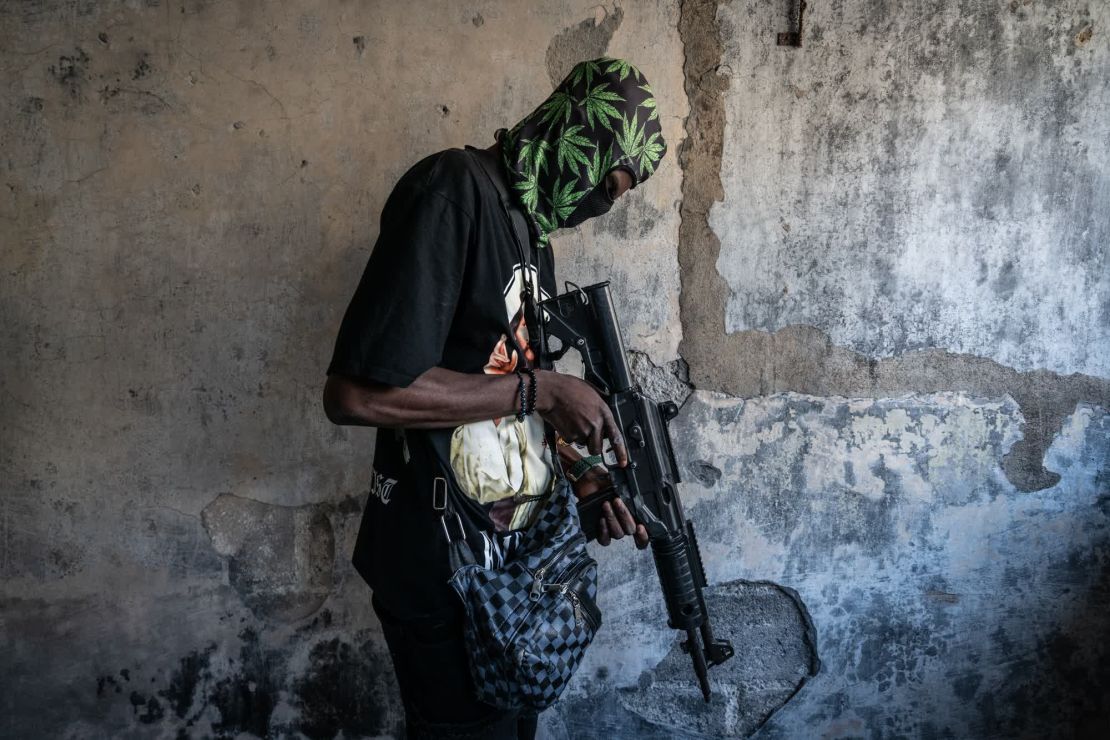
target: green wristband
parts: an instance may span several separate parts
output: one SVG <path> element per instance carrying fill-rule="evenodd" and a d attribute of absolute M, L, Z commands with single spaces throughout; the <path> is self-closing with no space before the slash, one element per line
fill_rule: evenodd
<path fill-rule="evenodd" d="M 604 461 L 602 455 L 590 455 L 577 460 L 565 474 L 574 483 L 591 468 L 598 465 L 602 465 Z"/>

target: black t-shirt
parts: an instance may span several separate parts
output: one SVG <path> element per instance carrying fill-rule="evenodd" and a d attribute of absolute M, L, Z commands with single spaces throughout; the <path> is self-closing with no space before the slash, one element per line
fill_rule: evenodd
<path fill-rule="evenodd" d="M 546 367 L 529 350 L 519 290 L 527 278 L 540 300 L 555 293 L 554 264 L 550 249 L 518 243 L 491 176 L 504 179 L 502 167 L 491 152 L 468 147 L 442 151 L 417 162 L 397 183 L 382 212 L 379 237 L 342 322 L 328 374 L 404 387 L 433 366 L 469 373 L 512 373 L 516 367 Z M 370 492 L 351 561 L 385 607 L 403 618 L 451 609 L 457 599 L 446 583 L 450 575 L 441 512 L 432 507 L 437 485 L 461 516 L 466 537 L 478 559 L 495 566 L 503 550 L 528 526 L 558 476 L 542 419 L 536 413 L 519 423 L 514 415 L 443 429 L 378 430 Z M 483 157 L 489 168 L 483 169 L 475 157 Z M 452 536 L 458 524 L 451 519 Z"/>

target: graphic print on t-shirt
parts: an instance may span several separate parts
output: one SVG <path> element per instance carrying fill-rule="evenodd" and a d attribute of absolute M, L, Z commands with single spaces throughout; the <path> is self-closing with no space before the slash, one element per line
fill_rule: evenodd
<path fill-rule="evenodd" d="M 376 469 L 371 469 L 371 475 L 370 496 L 377 498 L 384 505 L 388 505 L 393 488 L 396 484 L 397 480 L 384 475 Z"/>
<path fill-rule="evenodd" d="M 544 435 L 544 421 L 535 413 L 520 421 L 513 415 L 461 425 L 455 428 L 451 442 L 451 465 L 459 486 L 471 498 L 483 504 L 490 504 L 489 515 L 496 528 L 501 531 L 523 528 L 530 524 L 538 503 L 549 492 L 554 481 L 552 460 Z M 549 297 L 540 287 L 536 270 L 530 265 L 523 269 L 517 263 L 512 270 L 512 278 L 503 290 L 506 314 L 515 343 L 504 333 L 492 348 L 483 372 L 490 374 L 510 374 L 518 367 L 535 367 L 535 359 L 528 343 L 528 333 L 521 300 L 522 274 L 526 271 L 539 301 Z M 517 347 L 523 348 L 524 363 L 518 355 Z"/>

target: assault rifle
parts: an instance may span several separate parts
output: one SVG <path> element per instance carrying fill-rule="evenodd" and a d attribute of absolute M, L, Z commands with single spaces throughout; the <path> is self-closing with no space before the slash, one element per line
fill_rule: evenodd
<path fill-rule="evenodd" d="M 557 337 L 562 347 L 546 347 L 548 359 L 559 360 L 570 348 L 579 352 L 584 368 L 584 377 L 604 397 L 627 443 L 628 467 L 611 467 L 609 473 L 614 486 L 579 502 L 578 508 L 584 532 L 590 540 L 596 537 L 601 516 L 601 505 L 619 496 L 638 523 L 646 526 L 668 614 L 668 626 L 687 633 L 681 647 L 690 655 L 704 699 L 710 701 L 707 667 L 722 663 L 734 655 L 731 641 L 714 639 L 703 595 L 706 579 L 693 525 L 685 519 L 676 485 L 680 481 L 667 424 L 679 412 L 676 405 L 669 401 L 658 403 L 645 396 L 632 379 L 618 321 L 612 303 L 607 281 L 569 291 L 538 304 L 548 342 Z"/>

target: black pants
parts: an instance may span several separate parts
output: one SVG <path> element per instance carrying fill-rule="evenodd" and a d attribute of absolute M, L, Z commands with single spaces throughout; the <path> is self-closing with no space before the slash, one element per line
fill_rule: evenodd
<path fill-rule="evenodd" d="M 537 715 L 502 711 L 477 699 L 467 660 L 462 631 L 462 610 L 443 618 L 404 622 L 388 612 L 375 598 L 371 603 L 382 624 L 404 705 L 408 739 L 441 738 L 487 740 L 534 740 L 537 726 Z"/>

